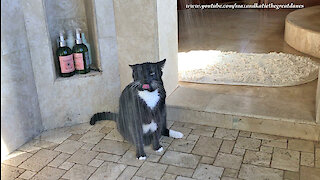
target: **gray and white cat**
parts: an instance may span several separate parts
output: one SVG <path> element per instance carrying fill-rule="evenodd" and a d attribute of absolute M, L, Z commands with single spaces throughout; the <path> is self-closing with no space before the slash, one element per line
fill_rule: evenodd
<path fill-rule="evenodd" d="M 119 114 L 104 112 L 95 114 L 91 119 L 90 124 L 93 125 L 97 121 L 107 119 L 115 120 L 117 124 L 117 129 L 124 138 L 136 146 L 136 157 L 141 160 L 147 159 L 144 150 L 144 145 L 148 145 L 152 144 L 154 150 L 161 152 L 163 149 L 159 141 L 161 135 L 177 138 L 182 138 L 184 134 L 167 128 L 166 111 L 165 98 L 166 100 L 166 92 L 163 85 L 162 76 L 162 69 L 165 63 L 166 59 L 159 62 L 155 63 L 148 62 L 141 64 L 130 65 L 133 71 L 132 74 L 134 81 L 127 86 L 123 91 L 120 97 L 119 106 Z"/>

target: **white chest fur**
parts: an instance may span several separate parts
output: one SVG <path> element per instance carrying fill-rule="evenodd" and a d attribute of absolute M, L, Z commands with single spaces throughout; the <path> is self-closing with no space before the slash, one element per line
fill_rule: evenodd
<path fill-rule="evenodd" d="M 143 131 L 144 134 L 148 132 L 149 132 L 150 129 L 151 132 L 155 132 L 157 129 L 157 124 L 153 121 L 149 124 L 144 124 L 142 125 Z"/>
<path fill-rule="evenodd" d="M 146 91 L 148 90 L 140 91 L 138 93 L 139 97 L 144 100 L 148 107 L 152 109 L 155 107 L 160 99 L 160 96 L 157 88 L 156 90 L 152 92 Z"/>

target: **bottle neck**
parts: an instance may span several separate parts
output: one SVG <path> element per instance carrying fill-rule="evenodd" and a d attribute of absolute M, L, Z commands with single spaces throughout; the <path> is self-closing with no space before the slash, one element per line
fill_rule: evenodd
<path fill-rule="evenodd" d="M 59 44 L 60 47 L 66 47 L 66 42 L 64 41 L 60 41 Z"/>
<path fill-rule="evenodd" d="M 76 39 L 76 44 L 82 44 L 83 43 L 81 39 Z"/>

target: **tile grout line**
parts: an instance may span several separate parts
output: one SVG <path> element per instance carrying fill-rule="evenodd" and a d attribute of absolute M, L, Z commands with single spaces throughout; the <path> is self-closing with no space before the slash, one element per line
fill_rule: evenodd
<path fill-rule="evenodd" d="M 270 161 L 268 166 L 263 166 L 258 164 L 243 163 L 245 157 L 249 149 L 244 149 L 244 154 L 242 155 L 241 164 L 240 168 L 237 171 L 237 176 L 238 178 L 242 166 L 245 164 L 263 168 L 268 168 L 278 170 L 282 172 L 283 179 L 286 171 L 295 172 L 300 174 L 301 172 L 302 152 L 309 153 L 308 151 L 298 151 L 293 149 L 289 149 L 289 143 L 290 139 L 298 139 L 296 138 L 285 137 L 286 139 L 286 147 L 281 147 L 267 146 L 272 148 Z M 280 149 L 294 151 L 299 152 L 299 160 L 298 165 L 299 163 L 298 171 L 293 171 L 284 169 L 274 168 L 270 167 L 274 158 L 275 148 Z M 37 175 L 42 170 L 47 167 L 55 168 L 48 165 L 55 160 L 64 152 L 56 151 L 55 149 L 64 142 L 68 140 L 68 138 L 54 146 L 43 147 L 39 146 L 34 146 L 41 148 L 34 153 L 30 153 L 32 155 L 26 159 L 17 166 L 17 167 L 9 165 L 10 167 L 19 168 L 20 165 L 25 162 L 37 153 L 42 150 L 46 150 L 56 152 L 58 152 L 58 154 L 42 168 L 38 172 L 30 171 L 36 173 L 33 177 Z M 161 154 L 159 160 L 155 162 L 149 161 L 144 161 L 141 166 L 137 167 L 137 171 L 131 176 L 134 177 L 140 169 L 142 165 L 148 162 L 156 163 L 166 165 L 164 172 L 161 177 L 162 178 L 166 174 L 170 164 L 164 164 L 159 162 L 163 157 L 164 154 L 168 151 L 170 147 L 176 139 L 171 140 L 173 141 L 164 142 L 167 146 L 166 150 Z M 216 126 L 211 137 L 200 135 L 196 135 L 199 136 L 194 142 L 194 146 L 192 147 L 191 152 L 185 154 L 192 154 L 200 157 L 195 168 L 189 168 L 193 170 L 191 177 L 194 175 L 195 171 L 199 166 L 203 157 L 205 157 L 201 155 L 197 155 L 192 153 L 201 137 L 215 138 L 215 135 L 217 131 L 217 127 Z M 262 152 L 261 149 L 263 145 L 262 142 L 263 138 L 254 138 L 252 132 L 248 131 L 250 133 L 249 137 L 244 136 L 247 138 L 256 139 L 260 141 L 260 144 L 258 150 L 254 152 Z M 191 132 L 194 130 L 198 130 L 199 127 L 187 127 L 181 124 L 180 124 L 175 127 L 182 127 L 187 128 L 192 130 L 188 134 L 184 140 L 188 140 L 187 138 L 191 135 L 195 135 Z M 311 167 L 316 168 L 316 142 L 312 141 L 313 147 L 313 161 L 314 165 Z M 213 162 L 208 165 L 213 165 L 216 159 L 218 154 L 224 152 L 220 152 L 220 151 L 225 140 L 221 139 L 222 140 L 220 144 L 216 155 L 212 158 Z M 234 151 L 235 146 L 240 136 L 240 131 L 239 129 L 230 154 Z M 96 151 L 97 153 L 86 166 L 89 166 L 90 162 L 96 159 L 99 154 L 104 151 Z M 102 164 L 109 161 L 103 160 L 103 163 L 98 166 L 89 177 L 88 179 L 100 168 Z M 90 151 L 99 143 L 105 139 L 101 138 L 99 142 L 95 143 L 93 147 L 85 151 Z M 65 171 L 60 178 L 64 176 L 76 163 L 74 163 L 69 170 L 61 169 Z M 119 174 L 119 178 L 130 165 L 124 164 L 127 167 Z M 74 153 L 70 155 L 70 154 L 66 153 L 69 157 L 62 163 L 60 165 L 67 161 Z M 30 170 L 25 169 L 21 168 L 24 172 L 18 175 L 18 177 L 25 172 Z M 83 142 L 84 144 L 75 151 L 79 150 L 87 143 Z M 125 153 L 127 153 L 130 149 L 129 147 L 122 156 L 121 154 L 121 159 Z M 227 168 L 221 167 L 223 169 L 222 176 Z M 115 163 L 121 164 L 118 159 Z M 91 130 L 89 130 L 82 134 L 82 136 Z M 29 153 L 29 152 L 21 151 L 25 153 Z M 78 140 L 73 140 L 75 141 L 82 142 Z M 59 166 L 56 168 L 60 170 Z M 189 124 L 195 124 L 193 123 L 186 123 Z M 230 129 L 228 128 L 221 128 L 224 129 Z M 111 152 L 106 154 L 112 154 Z M 213 125 L 209 127 L 214 127 Z M 46 141 L 41 139 L 40 139 L 42 141 Z M 119 140 L 115 142 L 120 142 Z M 179 167 L 178 165 L 174 167 Z M 174 126 L 174 123 L 171 124 Z"/>

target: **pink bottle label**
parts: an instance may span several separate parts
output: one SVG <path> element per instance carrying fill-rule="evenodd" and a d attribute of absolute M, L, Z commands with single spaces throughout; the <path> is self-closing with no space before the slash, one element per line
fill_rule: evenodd
<path fill-rule="evenodd" d="M 83 54 L 81 53 L 76 53 L 72 54 L 74 55 L 75 66 L 76 70 L 84 70 L 84 63 Z"/>
<path fill-rule="evenodd" d="M 61 73 L 69 73 L 74 71 L 75 69 L 74 65 L 73 56 L 71 55 L 67 55 L 69 56 L 59 56 L 60 67 L 61 69 Z"/>

